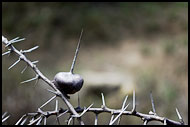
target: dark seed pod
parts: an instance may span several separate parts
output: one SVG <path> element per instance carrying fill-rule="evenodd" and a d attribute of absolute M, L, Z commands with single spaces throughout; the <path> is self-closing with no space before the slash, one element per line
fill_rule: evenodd
<path fill-rule="evenodd" d="M 82 29 L 81 33 L 77 47 L 74 58 L 72 64 L 70 71 L 71 72 L 60 72 L 55 75 L 53 82 L 57 88 L 58 89 L 67 97 L 69 98 L 70 97 L 66 94 L 73 94 L 77 92 L 82 88 L 84 80 L 83 79 L 79 74 L 73 74 L 74 67 L 75 63 L 78 53 L 80 45 L 80 41 L 82 36 L 83 31 Z"/>
<path fill-rule="evenodd" d="M 84 80 L 83 79 L 79 74 L 73 74 L 69 72 L 59 72 L 59 73 L 55 75 L 54 79 L 56 87 L 62 92 L 66 93 L 67 94 L 73 94 L 77 92 L 82 88 Z"/>

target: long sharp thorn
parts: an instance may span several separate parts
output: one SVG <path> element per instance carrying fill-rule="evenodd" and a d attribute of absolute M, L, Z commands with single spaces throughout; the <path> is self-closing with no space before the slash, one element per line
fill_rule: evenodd
<path fill-rule="evenodd" d="M 51 98 L 41 106 L 40 105 L 40 110 L 42 108 L 54 99 L 56 98 L 56 95 Z"/>
<path fill-rule="evenodd" d="M 109 124 L 113 121 L 114 117 L 113 111 L 111 114 L 112 114 Z"/>
<path fill-rule="evenodd" d="M 152 106 L 153 112 L 156 113 L 154 103 L 152 94 L 152 90 L 150 93 L 150 97 Z"/>
<path fill-rule="evenodd" d="M 44 125 L 46 125 L 47 118 L 45 116 L 44 119 Z"/>
<path fill-rule="evenodd" d="M 3 119 L 2 118 L 2 123 L 7 120 L 10 116 L 11 115 L 8 116 Z"/>
<path fill-rule="evenodd" d="M 103 107 L 107 106 L 105 105 L 105 101 L 103 93 L 101 93 L 102 97 L 102 101 Z"/>
<path fill-rule="evenodd" d="M 38 84 L 39 80 L 40 79 L 37 79 L 34 86 Z"/>
<path fill-rule="evenodd" d="M 26 69 L 27 69 L 28 65 L 24 66 L 26 67 L 21 71 L 21 74 L 23 74 Z"/>
<path fill-rule="evenodd" d="M 108 125 L 113 125 L 115 122 L 122 114 L 127 108 L 129 105 L 129 103 L 119 114 L 116 118 L 115 116 L 115 119 Z"/>
<path fill-rule="evenodd" d="M 127 95 L 124 100 L 122 106 L 122 108 L 123 110 L 125 106 L 128 98 L 128 95 Z M 122 117 L 123 116 L 119 117 L 117 125 L 121 124 L 120 123 L 120 121 Z"/>
<path fill-rule="evenodd" d="M 98 114 L 96 113 L 95 117 L 95 121 L 94 125 L 97 125 L 98 123 Z"/>
<path fill-rule="evenodd" d="M 31 63 L 35 64 L 39 62 L 40 61 L 34 61 Z"/>
<path fill-rule="evenodd" d="M 38 48 L 40 47 L 38 46 L 36 46 L 30 49 L 22 51 L 25 53 L 33 52 L 32 51 L 37 49 Z"/>
<path fill-rule="evenodd" d="M 75 53 L 74 57 L 70 71 L 72 74 L 74 69 L 74 68 L 77 56 L 79 51 L 81 38 L 82 38 L 83 30 L 82 28 L 80 36 L 77 47 Z"/>
<path fill-rule="evenodd" d="M 122 109 L 124 109 L 126 102 L 128 98 L 128 95 L 127 95 L 124 100 L 122 105 Z"/>
<path fill-rule="evenodd" d="M 184 123 L 183 119 L 180 114 L 177 108 L 176 107 L 176 111 L 179 119 L 181 123 Z"/>
<path fill-rule="evenodd" d="M 26 117 L 26 114 L 24 115 L 17 121 L 15 125 L 17 125 L 21 122 L 24 117 Z"/>
<path fill-rule="evenodd" d="M 20 57 L 15 63 L 11 65 L 8 69 L 9 70 L 13 67 L 19 62 L 20 62 Z"/>
<path fill-rule="evenodd" d="M 58 124 L 59 126 L 60 124 L 60 122 L 58 117 L 56 115 L 56 120 Z"/>
<path fill-rule="evenodd" d="M 72 119 L 72 117 L 70 117 L 67 124 L 69 125 Z"/>
<path fill-rule="evenodd" d="M 167 122 L 165 118 L 164 121 L 164 125 L 167 125 Z"/>
<path fill-rule="evenodd" d="M 148 121 L 146 119 L 143 124 L 143 125 L 147 125 Z"/>
<path fill-rule="evenodd" d="M 11 43 L 18 39 L 20 37 L 17 37 L 13 39 L 8 42 Z"/>
<path fill-rule="evenodd" d="M 6 116 L 7 112 L 6 112 L 2 115 L 2 119 Z"/>
<path fill-rule="evenodd" d="M 60 117 L 69 111 L 70 110 L 66 110 L 66 111 L 62 113 L 59 115 L 57 116 Z"/>
<path fill-rule="evenodd" d="M 92 103 L 88 108 L 83 111 L 79 116 L 80 117 L 86 113 L 93 105 Z"/>
<path fill-rule="evenodd" d="M 25 38 L 21 38 L 23 39 L 18 39 L 11 42 L 11 44 L 25 40 Z"/>
<path fill-rule="evenodd" d="M 26 122 L 28 118 L 27 116 L 22 122 L 20 125 L 24 125 L 25 121 Z"/>
<path fill-rule="evenodd" d="M 40 125 L 41 121 L 42 121 L 43 117 L 41 117 L 36 124 L 36 125 Z"/>
<path fill-rule="evenodd" d="M 49 89 L 47 89 L 47 91 L 57 95 L 57 92 Z"/>
<path fill-rule="evenodd" d="M 32 81 L 38 79 L 38 74 L 37 76 L 31 79 L 21 82 L 21 84 L 27 83 Z"/>
<path fill-rule="evenodd" d="M 4 53 L 1 55 L 3 56 L 8 54 L 12 51 L 8 51 Z"/>
<path fill-rule="evenodd" d="M 133 107 L 132 112 L 133 114 L 136 110 L 136 101 L 135 103 L 136 99 L 135 94 L 135 90 L 133 90 Z"/>
<path fill-rule="evenodd" d="M 9 41 L 9 43 L 4 47 L 7 47 L 12 44 L 18 42 L 25 40 L 25 38 L 21 38 L 23 39 L 13 40 L 15 41 Z"/>
<path fill-rule="evenodd" d="M 55 111 L 58 111 L 58 100 L 56 100 L 56 104 Z"/>
<path fill-rule="evenodd" d="M 40 118 L 41 120 L 41 116 L 38 117 L 38 118 L 30 122 L 28 125 L 32 125 L 38 121 Z"/>

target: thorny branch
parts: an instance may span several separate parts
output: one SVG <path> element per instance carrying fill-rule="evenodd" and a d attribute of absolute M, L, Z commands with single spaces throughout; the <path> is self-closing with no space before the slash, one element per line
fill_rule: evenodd
<path fill-rule="evenodd" d="M 94 123 L 96 126 L 98 123 L 98 115 L 101 113 L 110 113 L 111 115 L 110 122 L 107 124 L 112 125 L 117 122 L 117 124 L 120 124 L 120 119 L 121 121 L 122 116 L 134 116 L 138 117 L 142 119 L 144 125 L 146 125 L 151 121 L 157 121 L 161 122 L 165 125 L 181 125 L 185 124 L 183 119 L 180 114 L 177 108 L 176 109 L 177 115 L 179 119 L 180 122 L 169 119 L 165 117 L 161 117 L 157 115 L 152 95 L 152 91 L 150 94 L 151 103 L 153 112 L 150 110 L 149 114 L 139 113 L 141 112 L 136 111 L 136 102 L 135 89 L 133 92 L 133 101 L 132 105 L 133 105 L 132 109 L 127 111 L 127 109 L 130 103 L 126 105 L 128 97 L 128 94 L 125 98 L 123 102 L 122 107 L 121 109 L 114 109 L 106 107 L 105 98 L 102 92 L 101 94 L 102 98 L 102 106 L 99 108 L 92 108 L 93 104 L 92 104 L 87 108 L 81 108 L 80 105 L 80 101 L 78 97 L 78 107 L 74 108 L 61 92 L 55 87 L 53 83 L 40 72 L 36 65 L 35 66 L 36 61 L 32 62 L 26 58 L 24 54 L 32 51 L 38 48 L 38 46 L 34 46 L 36 47 L 26 50 L 22 51 L 22 50 L 18 51 L 12 44 L 23 40 L 25 39 L 19 39 L 18 37 L 14 39 L 9 41 L 4 37 L 2 35 L 2 42 L 5 46 L 9 48 L 7 52 L 3 53 L 2 56 L 15 52 L 19 57 L 19 59 L 12 65 L 8 68 L 10 69 L 13 67 L 22 60 L 26 62 L 27 66 L 23 69 L 25 70 L 28 66 L 32 68 L 36 74 L 37 75 L 33 78 L 22 82 L 22 83 L 31 82 L 29 81 L 37 80 L 41 79 L 47 83 L 54 90 L 47 90 L 50 92 L 56 95 L 54 95 L 54 96 L 49 99 L 43 104 L 38 109 L 36 113 L 28 113 L 24 115 L 17 121 L 15 125 L 22 125 L 26 124 L 31 125 L 39 125 L 43 124 L 46 125 L 47 123 L 47 118 L 51 116 L 56 116 L 57 125 L 58 124 L 60 124 L 59 118 L 67 113 L 71 114 L 66 122 L 69 125 L 73 119 L 73 124 L 75 124 L 75 119 L 77 119 L 81 125 L 85 125 L 81 118 L 84 114 L 88 112 L 92 112 L 95 114 L 95 118 Z M 57 96 L 61 98 L 66 104 L 69 109 L 70 110 L 67 109 L 59 108 L 58 104 L 58 100 L 56 100 L 55 109 L 56 110 L 50 111 L 43 111 L 42 108 L 48 104 L 57 97 Z M 7 113 L 5 112 L 2 116 L 2 123 L 7 120 L 10 116 L 5 117 Z"/>
<path fill-rule="evenodd" d="M 38 46 L 35 46 L 34 48 L 27 50 L 21 51 L 23 50 L 19 51 L 12 45 L 15 43 L 23 40 L 25 39 L 18 39 L 18 37 L 14 39 L 9 41 L 3 36 L 2 37 L 2 42 L 5 46 L 9 48 L 8 50 L 10 51 L 9 54 L 12 52 L 14 52 L 19 56 L 19 60 L 14 63 L 10 68 L 9 66 L 9 69 L 16 65 L 16 64 L 22 60 L 26 62 L 28 66 L 29 66 L 33 69 L 36 74 L 36 77 L 34 79 L 28 80 L 24 82 L 21 83 L 24 83 L 35 80 L 36 79 L 41 79 L 47 83 L 50 87 L 52 87 L 55 92 L 57 96 L 61 97 L 62 99 L 66 104 L 69 109 L 74 115 L 79 116 L 77 112 L 75 111 L 73 107 L 63 94 L 59 91 L 49 79 L 42 74 L 35 64 L 25 57 L 24 53 L 30 52 L 38 48 Z"/>

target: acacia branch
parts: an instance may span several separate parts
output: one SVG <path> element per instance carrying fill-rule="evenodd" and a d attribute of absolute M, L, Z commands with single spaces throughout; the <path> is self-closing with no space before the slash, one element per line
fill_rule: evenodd
<path fill-rule="evenodd" d="M 3 53 L 2 56 L 9 54 L 13 52 L 20 57 L 19 58 L 14 64 L 13 63 L 9 69 L 13 67 L 17 64 L 22 60 L 27 63 L 27 66 L 31 67 L 34 71 L 36 73 L 36 77 L 23 82 L 24 83 L 29 82 L 35 80 L 41 79 L 47 83 L 53 90 L 47 90 L 50 92 L 56 95 L 54 95 L 54 96 L 47 101 L 41 106 L 38 109 L 36 113 L 28 113 L 24 115 L 17 121 L 16 125 L 20 124 L 22 125 L 26 123 L 30 116 L 32 118 L 31 119 L 28 124 L 29 125 L 34 125 L 34 124 L 38 125 L 42 124 L 46 125 L 47 117 L 55 115 L 56 117 L 57 123 L 60 124 L 59 119 L 59 117 L 63 116 L 64 114 L 69 113 L 70 114 L 67 123 L 69 125 L 72 119 L 74 124 L 75 117 L 78 120 L 81 125 L 85 125 L 81 118 L 84 114 L 88 112 L 92 112 L 96 115 L 95 118 L 94 124 L 97 125 L 98 121 L 98 115 L 101 113 L 110 113 L 112 116 L 109 123 L 111 125 L 118 121 L 118 125 L 120 121 L 120 120 L 123 115 L 134 116 L 142 119 L 144 125 L 146 125 L 151 121 L 157 121 L 161 122 L 165 125 L 181 125 L 185 124 L 177 108 L 176 109 L 177 114 L 180 121 L 180 122 L 176 121 L 163 117 L 157 115 L 156 112 L 154 103 L 151 91 L 150 96 L 152 107 L 153 112 L 150 110 L 149 114 L 139 113 L 141 112 L 136 111 L 136 100 L 135 89 L 133 92 L 133 105 L 132 110 L 126 111 L 126 110 L 129 105 L 125 106 L 127 101 L 128 95 L 124 100 L 121 109 L 115 109 L 109 108 L 106 106 L 105 99 L 103 93 L 101 93 L 102 99 L 102 106 L 99 108 L 92 108 L 93 104 L 92 104 L 87 108 L 80 108 L 80 102 L 78 97 L 78 107 L 74 108 L 71 104 L 66 98 L 54 85 L 52 81 L 51 81 L 46 77 L 42 74 L 35 64 L 37 62 L 32 62 L 28 59 L 26 57 L 24 54 L 32 51 L 38 48 L 38 46 L 35 47 L 27 50 L 21 51 L 23 50 L 19 51 L 13 46 L 13 43 L 19 42 L 25 39 L 20 39 L 16 38 L 9 41 L 4 37 L 2 35 L 2 42 L 5 46 L 5 47 L 9 48 L 7 52 Z M 61 109 L 63 108 L 58 109 L 58 100 L 56 100 L 55 110 L 53 111 L 42 111 L 41 107 L 42 108 L 48 104 L 57 97 L 57 96 L 61 98 L 66 104 L 69 109 Z M 9 116 L 5 118 L 3 114 L 2 118 L 4 122 Z M 115 115 L 118 115 L 114 118 L 114 117 Z"/>
<path fill-rule="evenodd" d="M 25 39 L 18 39 L 18 37 L 10 41 L 8 41 L 8 39 L 3 36 L 2 37 L 2 43 L 6 46 L 4 47 L 8 47 L 10 52 L 9 53 L 13 52 L 19 57 L 19 61 L 22 60 L 27 63 L 27 65 L 33 69 L 36 74 L 37 76 L 38 74 L 38 78 L 43 80 L 45 82 L 52 88 L 54 89 L 52 90 L 55 90 L 56 95 L 62 98 L 62 99 L 65 103 L 73 115 L 78 116 L 80 115 L 76 112 L 71 104 L 66 98 L 55 86 L 47 77 L 43 75 L 36 65 L 28 59 L 27 58 L 24 54 L 24 53 L 29 52 L 30 52 L 35 49 L 39 47 L 37 46 L 33 48 L 28 50 L 24 50 L 25 52 L 20 51 L 16 49 L 13 45 L 13 43 L 18 42 L 23 40 Z M 15 65 L 14 63 L 13 65 Z"/>

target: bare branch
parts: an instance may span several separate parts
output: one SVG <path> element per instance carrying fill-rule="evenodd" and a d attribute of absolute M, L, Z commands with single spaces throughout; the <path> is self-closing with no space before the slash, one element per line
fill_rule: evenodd
<path fill-rule="evenodd" d="M 30 66 L 39 77 L 37 78 L 39 78 L 46 82 L 50 87 L 54 89 L 59 96 L 66 104 L 69 109 L 73 114 L 77 116 L 78 115 L 79 115 L 74 109 L 73 107 L 63 94 L 56 88 L 52 81 L 51 81 L 46 77 L 42 74 L 35 64 L 34 64 L 28 59 L 26 57 L 23 53 L 17 50 L 12 44 L 23 40 L 25 39 L 20 39 L 16 38 L 11 41 L 11 44 L 3 35 L 2 37 L 2 43 L 9 47 L 11 50 L 12 51 L 16 53 L 19 57 L 22 60 L 26 62 L 28 66 Z M 34 80 L 32 79 L 28 81 Z M 26 83 L 24 82 L 26 81 L 22 82 L 22 83 Z M 28 82 L 27 80 L 26 82 Z"/>

